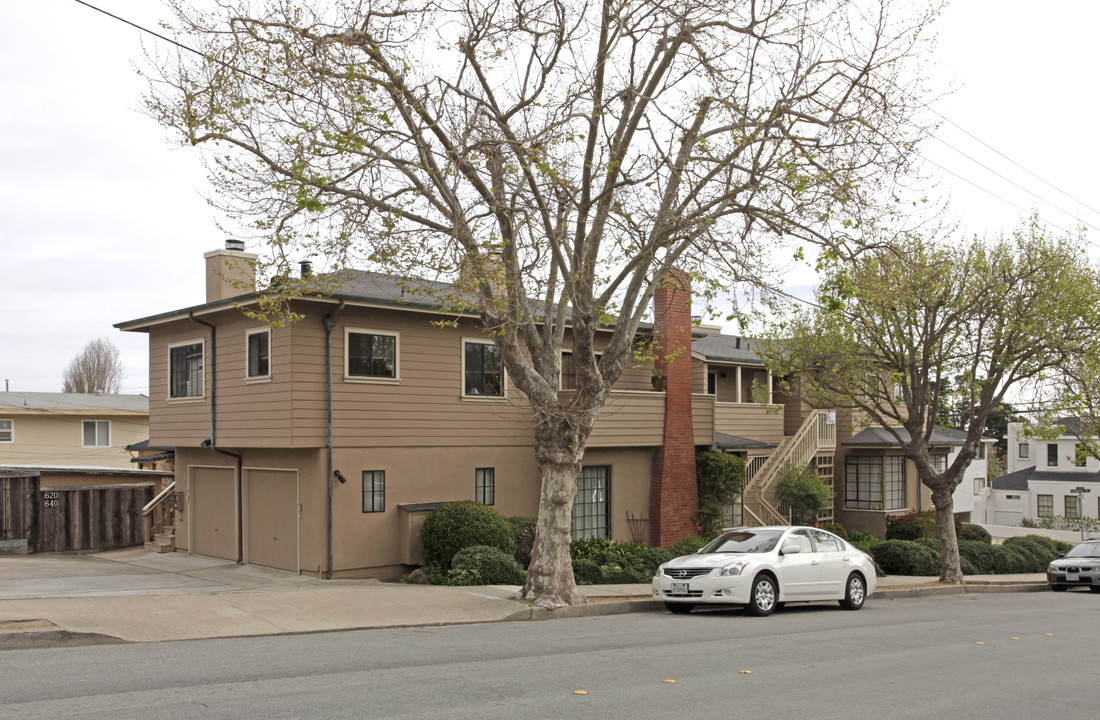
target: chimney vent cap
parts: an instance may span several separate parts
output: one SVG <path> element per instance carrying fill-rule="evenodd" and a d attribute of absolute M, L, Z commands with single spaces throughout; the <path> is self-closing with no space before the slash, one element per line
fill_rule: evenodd
<path fill-rule="evenodd" d="M 225 244 L 225 249 L 233 251 L 245 251 L 245 244 L 243 240 L 237 239 L 226 239 Z"/>

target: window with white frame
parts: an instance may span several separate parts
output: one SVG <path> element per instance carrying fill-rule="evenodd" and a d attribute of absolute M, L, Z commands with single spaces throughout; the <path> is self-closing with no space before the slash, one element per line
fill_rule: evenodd
<path fill-rule="evenodd" d="M 577 479 L 577 493 L 574 499 L 571 535 L 573 539 L 600 538 L 610 537 L 610 506 L 609 502 L 610 478 L 610 466 L 584 466 Z"/>
<path fill-rule="evenodd" d="M 10 419 L 0 419 L 0 443 L 12 443 L 14 440 L 14 421 Z"/>
<path fill-rule="evenodd" d="M 375 470 L 373 471 L 363 471 L 362 475 L 363 489 L 363 498 L 362 513 L 385 512 L 385 470 Z"/>
<path fill-rule="evenodd" d="M 84 420 L 82 423 L 82 447 L 88 448 L 101 447 L 110 447 L 110 422 L 105 420 Z"/>
<path fill-rule="evenodd" d="M 947 467 L 947 455 L 939 454 L 931 455 L 931 464 L 935 472 L 942 473 L 946 471 Z"/>
<path fill-rule="evenodd" d="M 1074 494 L 1075 495 L 1068 495 L 1064 497 L 1064 516 L 1068 519 L 1076 519 L 1080 517 L 1079 506 L 1079 496 Z"/>
<path fill-rule="evenodd" d="M 349 328 L 345 332 L 345 373 L 347 378 L 356 379 L 395 380 L 399 379 L 399 334 L 374 330 L 364 330 Z"/>
<path fill-rule="evenodd" d="M 1053 467 L 1058 465 L 1058 445 L 1055 443 L 1049 443 L 1047 446 L 1047 465 Z"/>
<path fill-rule="evenodd" d="M 495 468 L 477 468 L 475 471 L 475 501 L 480 504 L 490 506 L 495 504 Z"/>
<path fill-rule="evenodd" d="M 254 330 L 246 332 L 247 360 L 247 378 L 270 378 L 270 331 L 267 327 L 262 329 Z"/>
<path fill-rule="evenodd" d="M 845 471 L 845 485 L 846 505 L 847 509 L 894 510 L 906 507 L 906 491 L 905 458 L 900 456 L 863 456 L 851 455 L 846 458 Z"/>
<path fill-rule="evenodd" d="M 1020 443 L 1018 447 L 1018 458 L 1025 459 L 1029 458 L 1029 443 Z"/>
<path fill-rule="evenodd" d="M 204 393 L 204 344 L 201 340 L 169 346 L 169 367 L 170 398 L 201 398 Z"/>
<path fill-rule="evenodd" d="M 986 443 L 979 442 L 977 449 L 977 456 L 979 460 L 983 460 L 987 458 L 987 452 Z"/>
<path fill-rule="evenodd" d="M 1086 446 L 1080 442 L 1074 445 L 1074 463 L 1076 467 L 1086 467 L 1087 453 Z"/>
<path fill-rule="evenodd" d="M 1054 502 L 1052 494 L 1037 494 L 1036 498 L 1037 504 L 1037 513 L 1039 517 L 1054 517 Z"/>
<path fill-rule="evenodd" d="M 503 366 L 499 351 L 495 345 L 488 342 L 465 340 L 463 344 L 463 395 L 475 397 L 504 397 L 504 375 Z"/>

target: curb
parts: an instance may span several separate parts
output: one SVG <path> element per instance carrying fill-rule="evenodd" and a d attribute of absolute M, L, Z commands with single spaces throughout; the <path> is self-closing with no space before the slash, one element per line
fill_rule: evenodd
<path fill-rule="evenodd" d="M 1038 592 L 1050 590 L 1046 583 L 1020 583 L 1008 584 L 993 583 L 989 584 L 975 584 L 932 586 L 905 588 L 891 588 L 878 590 L 869 596 L 868 600 L 880 599 L 885 600 L 926 597 L 979 594 L 1018 592 Z"/>

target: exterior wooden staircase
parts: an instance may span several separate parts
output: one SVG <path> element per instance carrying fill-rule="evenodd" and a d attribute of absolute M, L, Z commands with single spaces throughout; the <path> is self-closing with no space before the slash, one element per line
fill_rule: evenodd
<path fill-rule="evenodd" d="M 780 510 L 775 494 L 776 484 L 788 469 L 804 466 L 812 461 L 819 453 L 835 451 L 836 446 L 836 415 L 834 411 L 816 410 L 810 412 L 795 435 L 786 437 L 769 457 L 761 463 L 750 463 L 746 470 L 746 484 L 743 496 L 743 524 L 751 526 L 776 525 L 790 525 L 790 517 Z"/>
<path fill-rule="evenodd" d="M 144 547 L 146 551 L 158 553 L 167 553 L 175 551 L 175 505 L 168 500 L 175 497 L 175 481 L 166 486 L 155 498 L 143 508 L 143 519 L 145 543 Z"/>

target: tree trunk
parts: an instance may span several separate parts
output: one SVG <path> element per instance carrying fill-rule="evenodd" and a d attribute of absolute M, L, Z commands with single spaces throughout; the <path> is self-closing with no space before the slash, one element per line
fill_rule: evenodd
<path fill-rule="evenodd" d="M 932 500 L 936 510 L 936 516 L 941 546 L 941 570 L 940 581 L 953 584 L 964 584 L 964 578 L 961 568 L 957 535 L 955 529 L 952 490 L 933 490 Z"/>
<path fill-rule="evenodd" d="M 530 600 L 537 606 L 549 609 L 587 603 L 586 597 L 577 591 L 570 555 L 572 509 L 587 436 L 592 426 L 576 427 L 577 421 L 558 417 L 545 419 L 538 424 L 535 433 L 535 453 L 541 481 L 541 490 L 536 530 L 526 582 L 513 599 Z"/>

